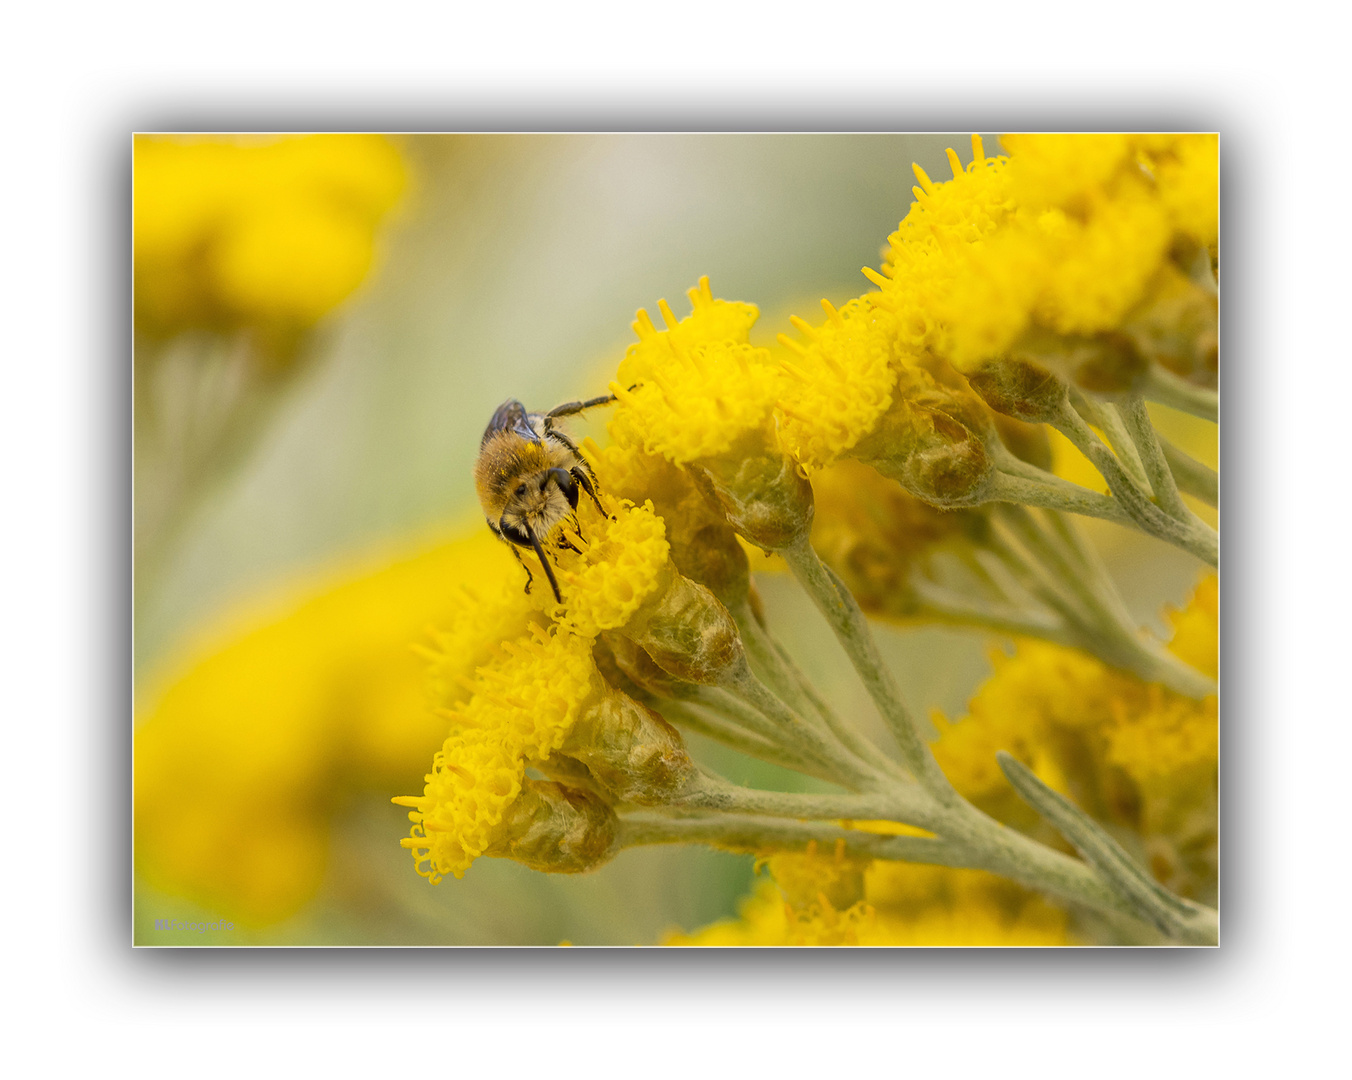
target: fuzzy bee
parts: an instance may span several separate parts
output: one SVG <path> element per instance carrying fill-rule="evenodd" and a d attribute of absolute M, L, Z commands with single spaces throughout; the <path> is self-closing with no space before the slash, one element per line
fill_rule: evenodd
<path fill-rule="evenodd" d="M 508 542 L 520 563 L 527 569 L 527 592 L 534 578 L 519 549 L 532 549 L 539 559 L 558 603 L 563 601 L 545 548 L 552 546 L 578 551 L 559 526 L 568 521 L 581 539 L 576 512 L 581 488 L 605 515 L 598 496 L 595 476 L 571 439 L 555 426 L 558 420 L 616 400 L 612 394 L 583 401 L 568 402 L 542 414 L 528 412 L 520 402 L 510 398 L 495 411 L 485 430 L 475 468 L 475 486 L 488 523 L 494 534 Z"/>

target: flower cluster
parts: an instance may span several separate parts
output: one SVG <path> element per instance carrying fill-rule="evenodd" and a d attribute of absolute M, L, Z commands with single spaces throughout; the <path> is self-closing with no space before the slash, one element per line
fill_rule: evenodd
<path fill-rule="evenodd" d="M 755 306 L 716 299 L 706 278 L 690 291 L 691 313 L 681 320 L 661 301 L 662 330 L 641 310 L 614 382 L 609 446 L 583 445 L 612 510 L 580 512 L 575 536 L 549 549 L 564 598 L 505 596 L 444 635 L 433 673 L 452 731 L 420 796 L 397 800 L 413 809 L 412 848 L 425 875 L 461 874 L 478 855 L 501 855 L 552 871 L 588 870 L 631 844 L 695 838 L 766 857 L 775 883 L 747 902 L 742 920 L 672 941 L 697 944 L 1066 943 L 1077 936 L 1066 911 L 1029 890 L 1067 839 L 1088 859 L 1076 898 L 1187 940 L 1210 940 L 1215 878 L 1216 578 L 1204 580 L 1168 648 L 1142 636 L 1065 511 L 1110 518 L 1214 558 L 1215 538 L 1181 498 L 1208 489 L 1204 467 L 1159 440 L 1140 394 L 1150 386 L 1215 385 L 1215 307 L 1214 139 L 1122 137 L 1010 139 L 1011 157 L 985 158 L 978 138 L 972 164 L 938 185 L 917 168 L 916 202 L 892 237 L 876 290 L 825 311 L 819 326 L 798 318 L 773 349 L 752 343 Z M 959 724 L 937 716 L 934 749 L 901 703 L 870 639 L 863 612 L 911 620 L 940 619 L 1032 638 L 1004 657 Z M 759 612 L 742 543 L 780 553 L 838 635 L 903 752 L 895 763 L 832 711 L 770 636 Z M 765 794 L 729 785 L 697 770 L 668 720 L 845 788 L 842 798 Z M 1107 480 L 1108 494 L 1068 482 L 1050 471 L 1052 428 Z"/>
<path fill-rule="evenodd" d="M 435 758 L 423 794 L 395 800 L 411 809 L 414 831 L 403 842 L 417 857 L 420 872 L 435 882 L 448 873 L 458 877 L 481 855 L 510 857 L 546 871 L 573 872 L 595 868 L 614 854 L 616 825 L 612 804 L 673 801 L 696 782 L 695 770 L 678 733 L 660 715 L 606 681 L 592 655 L 601 634 L 637 645 L 673 678 L 712 682 L 738 655 L 725 610 L 706 589 L 682 575 L 671 561 L 663 524 L 650 505 L 612 499 L 614 512 L 608 516 L 582 505 L 577 539 L 586 546 L 558 552 L 562 605 L 546 594 L 500 593 L 493 602 L 481 602 L 450 631 L 439 634 L 431 668 L 433 690 L 452 731 Z M 528 768 L 553 780 L 528 777 Z"/>

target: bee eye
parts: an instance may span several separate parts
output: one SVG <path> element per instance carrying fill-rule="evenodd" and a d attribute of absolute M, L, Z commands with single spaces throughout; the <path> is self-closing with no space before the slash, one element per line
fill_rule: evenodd
<path fill-rule="evenodd" d="M 521 483 L 515 490 L 515 494 L 518 496 L 524 496 L 527 492 L 527 484 Z"/>

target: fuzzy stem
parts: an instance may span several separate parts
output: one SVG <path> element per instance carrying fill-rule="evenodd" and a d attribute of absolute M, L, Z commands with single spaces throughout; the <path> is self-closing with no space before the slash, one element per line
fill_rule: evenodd
<path fill-rule="evenodd" d="M 725 674 L 721 687 L 759 712 L 778 730 L 781 742 L 787 739 L 790 746 L 796 745 L 846 778 L 846 785 L 856 790 L 874 788 L 880 782 L 877 772 L 866 766 L 833 740 L 828 742 L 817 729 L 806 723 L 757 678 L 743 661 Z"/>
<path fill-rule="evenodd" d="M 833 737 L 856 757 L 875 769 L 895 775 L 903 775 L 896 762 L 889 758 L 852 725 L 841 718 L 830 708 L 785 651 L 756 621 L 747 604 L 742 612 L 732 612 L 740 629 L 745 618 L 747 625 L 742 638 L 747 642 L 748 654 L 769 670 L 772 680 L 769 684 L 802 718 L 810 720 L 814 714 L 820 718 Z"/>
<path fill-rule="evenodd" d="M 707 708 L 699 708 L 692 702 L 665 701 L 661 703 L 660 714 L 669 722 L 719 742 L 743 754 L 795 771 L 838 784 L 841 779 L 834 769 L 786 747 L 750 732 Z"/>
<path fill-rule="evenodd" d="M 1187 551 L 1213 566 L 1218 565 L 1218 536 L 1199 522 L 1178 520 L 1151 501 L 1146 492 L 1127 474 L 1114 454 L 1093 432 L 1075 410 L 1066 402 L 1053 424 L 1085 454 L 1106 480 L 1114 496 L 1133 522 L 1143 531 Z"/>
<path fill-rule="evenodd" d="M 922 736 L 922 731 L 901 702 L 899 691 L 891 674 L 883 663 L 863 613 L 849 591 L 820 559 L 804 535 L 780 552 L 801 584 L 833 629 L 901 750 L 903 761 L 911 773 L 925 788 L 945 801 L 956 798 L 956 794 L 939 768 Z"/>
<path fill-rule="evenodd" d="M 924 579 L 912 580 L 911 586 L 921 602 L 917 613 L 943 623 L 960 626 L 973 626 L 1007 635 L 1033 637 L 1072 647 L 1078 643 L 1075 635 L 1067 631 L 1064 623 L 1036 611 L 1024 611 L 1005 605 L 985 604 L 968 598 Z"/>
<path fill-rule="evenodd" d="M 1160 436 L 1159 441 L 1165 458 L 1179 488 L 1185 493 L 1195 497 L 1213 508 L 1218 507 L 1218 475 L 1216 471 L 1198 461 Z"/>
<path fill-rule="evenodd" d="M 1077 391 L 1072 391 L 1072 402 L 1074 407 L 1087 422 L 1101 429 L 1108 443 L 1125 470 L 1141 488 L 1151 487 L 1151 481 L 1134 439 L 1128 430 L 1121 415 L 1112 404 L 1095 399 Z"/>
<path fill-rule="evenodd" d="M 695 788 L 670 805 L 678 809 L 691 808 L 721 812 L 781 817 L 799 820 L 896 820 L 922 828 L 936 818 L 934 802 L 912 783 L 890 785 L 887 790 L 860 794 L 826 794 L 790 793 L 747 788 L 704 777 Z"/>
<path fill-rule="evenodd" d="M 1185 520 L 1194 516 L 1183 502 L 1142 398 L 1138 396 L 1130 396 L 1118 407 L 1147 473 L 1151 487 L 1161 508 L 1174 517 Z"/>
<path fill-rule="evenodd" d="M 1108 885 L 1091 866 L 1046 847 L 1016 831 L 1002 827 L 978 814 L 959 811 L 946 814 L 945 836 L 936 838 L 876 834 L 813 822 L 758 817 L 748 814 L 713 814 L 684 818 L 638 815 L 621 818 L 619 846 L 699 842 L 726 849 L 759 853 L 776 850 L 801 851 L 814 841 L 822 848 L 842 844 L 846 852 L 859 857 L 991 870 L 1059 899 L 1105 912 L 1139 918 L 1137 906 Z M 1198 928 L 1182 940 L 1203 944 L 1214 942 L 1214 912 L 1202 908 Z"/>
<path fill-rule="evenodd" d="M 1132 520 L 1117 500 L 1056 477 L 1035 479 L 1002 471 L 995 471 L 985 492 L 985 501 L 1012 503 L 1068 512 L 1124 524 Z"/>
<path fill-rule="evenodd" d="M 1152 364 L 1141 387 L 1141 392 L 1146 399 L 1213 422 L 1218 422 L 1218 391 L 1201 388 L 1178 376 L 1157 364 Z"/>
<path fill-rule="evenodd" d="M 1045 533 L 1032 514 L 1022 507 L 1005 507 L 1001 518 L 1013 530 L 1027 551 L 1071 590 L 1088 614 L 1081 618 L 1073 609 L 1059 608 L 1070 624 L 1072 644 L 1093 654 L 1110 665 L 1132 673 L 1148 682 L 1158 682 L 1183 695 L 1197 700 L 1216 693 L 1216 682 L 1153 642 L 1146 642 L 1131 618 L 1107 573 L 1067 520 L 1048 515 L 1074 556 L 1066 552 Z"/>

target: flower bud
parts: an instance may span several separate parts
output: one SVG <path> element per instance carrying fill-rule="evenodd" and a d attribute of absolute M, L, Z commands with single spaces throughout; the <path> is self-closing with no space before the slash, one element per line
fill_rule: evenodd
<path fill-rule="evenodd" d="M 986 359 L 968 375 L 969 384 L 996 413 L 1031 423 L 1047 423 L 1057 418 L 1067 399 L 1068 388 L 1064 381 L 1044 367 L 1017 355 Z"/>
<path fill-rule="evenodd" d="M 694 460 L 687 467 L 703 491 L 721 510 L 738 534 L 768 552 L 788 547 L 811 528 L 813 510 L 812 485 L 800 474 L 797 465 L 774 447 L 764 428 L 743 435 L 727 454 Z"/>
<path fill-rule="evenodd" d="M 598 668 L 607 681 L 636 697 L 645 694 L 658 699 L 681 699 L 691 697 L 695 691 L 695 684 L 675 677 L 663 669 L 634 641 L 618 632 L 608 631 L 597 642 L 595 652 Z M 624 684 L 632 684 L 633 690 Z M 615 671 L 608 670 L 611 664 Z"/>
<path fill-rule="evenodd" d="M 870 465 L 925 502 L 938 507 L 956 507 L 981 503 L 995 469 L 985 447 L 992 430 L 979 400 L 939 385 L 926 371 L 908 368 L 903 374 L 897 396 L 875 429 L 855 446 L 849 455 Z"/>
<path fill-rule="evenodd" d="M 671 583 L 655 602 L 647 604 L 619 631 L 641 647 L 662 670 L 682 680 L 700 684 L 716 684 L 729 669 L 745 662 L 745 654 L 735 623 L 727 610 L 707 588 L 676 574 Z"/>
<path fill-rule="evenodd" d="M 610 807 L 598 796 L 551 781 L 538 781 L 528 778 L 523 781 L 520 795 L 508 807 L 490 845 L 483 853 L 489 856 L 507 858 L 539 871 L 557 873 L 577 873 L 592 870 L 610 860 L 618 849 L 616 817 Z"/>
<path fill-rule="evenodd" d="M 1121 332 L 1108 331 L 1092 335 L 1059 334 L 1041 327 L 1034 327 L 1024 334 L 1009 351 L 1010 357 L 1036 368 L 1041 368 L 1085 390 L 1109 394 L 1130 392 L 1148 369 L 1148 361 L 1137 349 L 1131 337 Z"/>
<path fill-rule="evenodd" d="M 560 752 L 584 764 L 604 790 L 619 801 L 650 805 L 668 802 L 697 781 L 699 776 L 679 733 L 656 712 L 613 687 L 590 703 L 580 716 Z"/>

